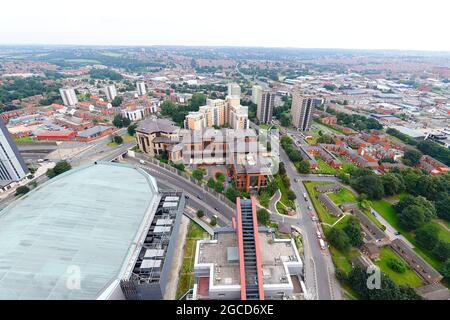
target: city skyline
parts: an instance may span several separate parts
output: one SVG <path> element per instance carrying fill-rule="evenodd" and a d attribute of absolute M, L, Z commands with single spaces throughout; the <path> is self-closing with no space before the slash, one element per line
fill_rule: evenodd
<path fill-rule="evenodd" d="M 284 0 L 273 6 L 270 1 L 241 3 L 231 0 L 228 5 L 236 11 L 245 13 L 245 26 L 256 26 L 243 29 L 242 24 L 217 24 L 217 16 L 227 16 L 219 5 L 202 1 L 184 3 L 180 1 L 174 3 L 170 12 L 163 3 L 148 3 L 136 0 L 128 7 L 118 6 L 114 1 L 107 7 L 82 0 L 65 11 L 59 10 L 46 0 L 37 4 L 30 1 L 21 1 L 4 4 L 5 12 L 11 12 L 0 21 L 0 27 L 10 32 L 0 35 L 0 44 L 46 44 L 143 46 L 152 45 L 213 46 L 273 47 L 292 48 L 392 50 L 433 51 L 450 51 L 450 44 L 442 40 L 447 29 L 445 15 L 449 5 L 435 0 L 430 1 L 426 7 L 422 6 L 420 1 L 397 1 L 393 3 L 384 0 L 377 2 L 376 6 L 368 6 L 352 0 L 341 3 L 336 3 L 326 0 L 302 3 L 294 3 Z M 273 22 L 262 25 L 257 22 L 257 18 L 266 12 L 269 6 Z M 90 23 L 80 24 L 80 17 Z M 299 12 L 309 12 L 314 14 L 299 14 Z M 20 12 L 19 20 L 16 12 Z"/>

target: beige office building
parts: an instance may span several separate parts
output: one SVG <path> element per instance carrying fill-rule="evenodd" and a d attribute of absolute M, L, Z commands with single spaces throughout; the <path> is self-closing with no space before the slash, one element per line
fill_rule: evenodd
<path fill-rule="evenodd" d="M 200 130 L 206 128 L 206 117 L 204 113 L 200 112 L 190 112 L 186 117 L 185 119 L 184 126 L 186 129 L 193 130 Z"/>

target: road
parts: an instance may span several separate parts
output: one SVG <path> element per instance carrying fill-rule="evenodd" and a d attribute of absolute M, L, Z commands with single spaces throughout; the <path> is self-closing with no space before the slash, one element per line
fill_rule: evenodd
<path fill-rule="evenodd" d="M 308 248 L 305 248 L 305 270 L 307 283 L 310 287 L 312 283 L 316 283 L 316 289 L 317 299 L 322 300 L 342 300 L 340 288 L 334 276 L 334 266 L 328 249 L 322 250 L 317 237 L 317 231 L 321 229 L 317 223 L 312 221 L 310 214 L 311 213 L 317 216 L 306 189 L 303 184 L 303 180 L 321 179 L 330 180 L 330 177 L 318 177 L 311 175 L 302 176 L 298 174 L 295 168 L 285 152 L 280 147 L 280 161 L 285 164 L 287 174 L 293 182 L 291 187 L 297 197 L 296 202 L 298 217 L 294 218 L 283 217 L 279 215 L 272 215 L 272 219 L 289 223 L 298 227 L 303 231 L 304 242 Z M 312 210 L 308 210 L 308 206 L 312 206 Z M 307 202 L 304 198 L 305 193 L 307 196 Z M 310 266 L 309 259 L 313 259 Z M 296 177 L 299 182 L 294 182 Z"/>
<path fill-rule="evenodd" d="M 218 224 L 222 226 L 231 225 L 231 220 L 234 215 L 234 210 L 226 204 L 218 199 L 213 195 L 209 193 L 199 186 L 187 180 L 182 177 L 155 164 L 148 162 L 144 165 L 140 163 L 138 159 L 129 157 L 125 157 L 122 161 L 133 164 L 143 169 L 153 176 L 157 181 L 159 185 L 178 190 L 183 190 L 189 198 L 186 202 L 189 206 L 203 210 L 207 216 L 217 215 L 218 219 Z"/>

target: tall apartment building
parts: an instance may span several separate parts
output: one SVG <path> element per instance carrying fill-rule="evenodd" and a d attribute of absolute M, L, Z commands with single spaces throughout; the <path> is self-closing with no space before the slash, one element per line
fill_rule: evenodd
<path fill-rule="evenodd" d="M 240 99 L 236 96 L 228 96 L 226 100 L 218 99 L 207 99 L 207 105 L 200 107 L 198 112 L 191 112 L 186 116 L 184 124 L 186 129 L 194 130 L 198 130 L 202 128 L 210 128 L 216 126 L 220 127 L 226 125 L 227 125 L 235 129 L 246 129 L 249 127 L 248 114 L 248 108 L 240 105 Z"/>
<path fill-rule="evenodd" d="M 8 130 L 3 121 L 0 118 L 0 184 L 0 188 L 12 182 L 16 182 L 22 180 L 29 172 L 29 171 L 24 161 L 19 152 L 17 147 L 12 138 Z"/>
<path fill-rule="evenodd" d="M 62 98 L 63 102 L 65 106 L 75 106 L 78 102 L 78 100 L 74 89 L 72 88 L 60 88 L 59 91 Z"/>
<path fill-rule="evenodd" d="M 136 86 L 137 86 L 138 95 L 141 96 L 142 96 L 146 95 L 147 91 L 146 92 L 146 87 L 144 82 L 137 82 Z"/>
<path fill-rule="evenodd" d="M 272 115 L 275 101 L 275 93 L 274 93 L 269 90 L 263 90 L 265 91 L 261 91 L 258 95 L 257 108 L 257 115 L 256 113 L 257 118 L 260 122 L 261 123 L 270 123 L 272 119 Z"/>
<path fill-rule="evenodd" d="M 105 87 L 104 91 L 107 98 L 107 100 L 112 101 L 117 95 L 117 91 L 114 85 L 109 85 Z"/>
<path fill-rule="evenodd" d="M 259 100 L 259 96 L 263 90 L 261 86 L 257 85 L 253 85 L 255 86 L 252 86 L 252 102 L 255 104 L 257 104 Z"/>
<path fill-rule="evenodd" d="M 229 121 L 228 123 L 232 129 L 248 129 L 249 127 L 248 112 L 248 107 L 239 105 L 237 106 L 230 106 L 229 109 Z"/>
<path fill-rule="evenodd" d="M 235 83 L 229 83 L 228 86 L 228 96 L 233 96 L 240 97 L 241 95 L 241 89 L 239 85 Z"/>
<path fill-rule="evenodd" d="M 291 113 L 292 123 L 294 126 L 302 131 L 306 131 L 310 130 L 312 117 L 314 106 L 314 100 L 311 96 L 305 95 L 301 93 L 299 88 L 294 88 L 292 95 L 293 97 L 291 109 Z"/>
<path fill-rule="evenodd" d="M 191 130 L 201 130 L 207 127 L 206 124 L 206 118 L 204 113 L 200 112 L 190 112 L 185 118 L 184 124 L 184 128 Z"/>

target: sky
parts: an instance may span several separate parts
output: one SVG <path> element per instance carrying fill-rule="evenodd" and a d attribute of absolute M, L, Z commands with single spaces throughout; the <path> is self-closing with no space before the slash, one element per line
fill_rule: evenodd
<path fill-rule="evenodd" d="M 448 18 L 450 10 L 450 1 L 446 0 L 156 0 L 1 0 L 0 44 L 68 44 L 91 45 L 179 45 L 323 48 L 424 50 L 435 51 L 450 51 L 450 24 Z"/>

